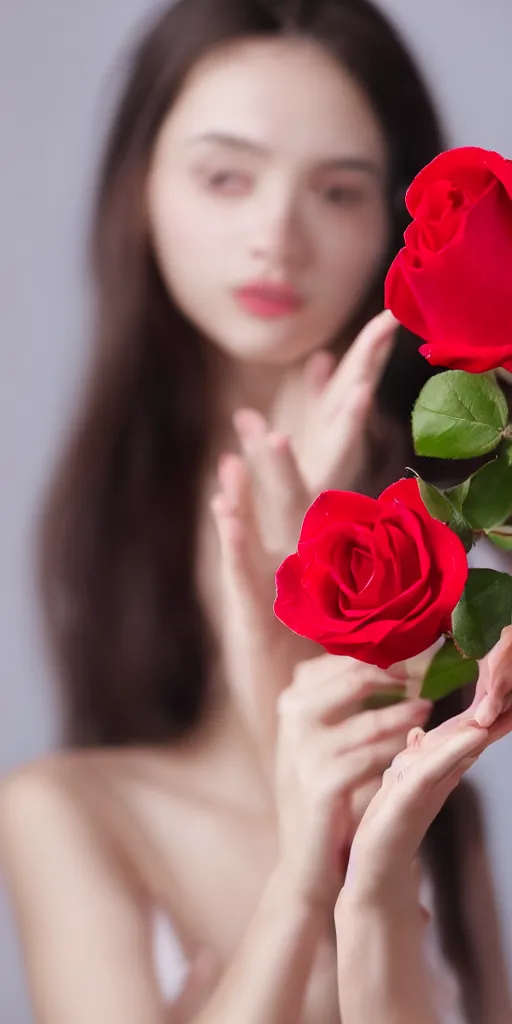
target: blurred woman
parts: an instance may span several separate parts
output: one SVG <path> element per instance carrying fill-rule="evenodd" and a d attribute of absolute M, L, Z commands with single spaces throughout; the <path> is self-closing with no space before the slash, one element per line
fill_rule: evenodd
<path fill-rule="evenodd" d="M 389 314 L 381 312 L 383 277 L 406 227 L 403 192 L 418 170 L 443 147 L 438 124 L 418 73 L 392 27 L 366 0 L 267 3 L 263 0 L 182 0 L 160 14 L 136 47 L 108 143 L 98 191 L 92 250 L 97 295 L 96 330 L 88 381 L 46 502 L 41 528 L 41 581 L 48 632 L 66 713 L 66 750 L 22 769 L 3 785 L 0 814 L 6 873 L 20 925 L 37 1020 L 43 1024 L 159 1024 L 170 1021 L 319 1024 L 339 1020 L 334 911 L 356 825 L 411 728 L 424 726 L 432 708 L 420 700 L 369 710 L 371 695 L 405 680 L 348 659 L 333 659 L 288 633 L 271 615 L 275 565 L 294 545 L 301 516 L 312 497 L 330 485 L 377 493 L 410 463 L 408 413 L 428 369 Z M 436 821 L 425 849 L 455 1002 L 459 983 L 469 1020 L 494 1023 L 507 995 L 491 898 L 476 928 L 470 875 L 477 863 L 482 886 L 488 878 L 475 799 L 461 790 Z M 322 758 L 315 760 L 305 739 L 288 765 L 293 777 L 315 772 L 314 799 L 276 783 L 276 756 L 295 727 L 298 692 L 304 729 Z M 163 946 L 172 928 L 191 970 L 181 992 L 171 991 Z M 317 829 L 319 818 L 336 825 L 329 841 Z M 343 731 L 343 756 L 332 741 L 331 726 Z"/>

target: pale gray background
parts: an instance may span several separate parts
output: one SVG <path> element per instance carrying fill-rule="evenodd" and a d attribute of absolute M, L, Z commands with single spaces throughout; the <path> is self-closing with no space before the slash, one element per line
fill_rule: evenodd
<path fill-rule="evenodd" d="M 42 657 L 31 584 L 30 535 L 37 500 L 79 378 L 86 337 L 86 306 L 83 284 L 83 243 L 92 178 L 115 76 L 114 61 L 141 17 L 155 5 L 145 0 L 0 0 L 0 331 L 3 367 L 0 377 L 0 464 L 3 483 L 0 506 L 1 653 L 0 702 L 0 773 L 51 748 L 57 725 L 47 671 Z M 382 5 L 397 18 L 423 65 L 445 113 L 453 144 L 479 144 L 512 156 L 512 68 L 510 60 L 512 5 L 508 0 L 402 0 L 381 0 Z M 493 859 L 499 881 L 503 926 L 512 970 L 512 810 L 510 796 L 512 739 L 485 755 L 477 774 L 484 795 Z M 31 1020 L 17 947 L 7 907 L 0 905 L 0 1019 L 7 1024 L 28 1024 Z"/>

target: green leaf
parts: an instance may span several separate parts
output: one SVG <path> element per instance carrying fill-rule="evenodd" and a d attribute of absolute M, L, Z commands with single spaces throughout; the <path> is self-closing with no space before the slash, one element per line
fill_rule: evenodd
<path fill-rule="evenodd" d="M 452 615 L 452 630 L 455 643 L 466 656 L 481 659 L 496 644 L 504 627 L 512 623 L 512 576 L 490 569 L 470 569 L 468 579 L 462 595 Z"/>
<path fill-rule="evenodd" d="M 511 446 L 507 445 L 497 458 L 486 464 L 469 478 L 469 489 L 463 504 L 463 513 L 473 529 L 490 530 L 500 525 L 512 514 L 512 451 Z"/>
<path fill-rule="evenodd" d="M 503 525 L 499 527 L 499 529 L 492 531 L 487 534 L 489 540 L 496 546 L 507 551 L 512 550 L 512 526 Z"/>
<path fill-rule="evenodd" d="M 466 551 L 470 550 L 473 544 L 473 535 L 470 525 L 455 505 L 449 500 L 447 491 L 443 491 L 418 477 L 418 485 L 421 497 L 429 513 L 436 519 L 448 525 L 460 538 Z"/>
<path fill-rule="evenodd" d="M 421 697 L 425 699 L 437 700 L 466 684 L 476 680 L 478 676 L 478 664 L 474 658 L 466 658 L 458 651 L 452 641 L 446 640 L 443 646 L 436 653 L 431 662 L 423 682 Z"/>
<path fill-rule="evenodd" d="M 456 486 L 444 489 L 443 492 L 453 505 L 460 511 L 462 511 L 463 504 L 468 492 L 471 478 L 468 478 L 460 484 Z"/>
<path fill-rule="evenodd" d="M 494 380 L 483 374 L 472 374 L 459 370 L 437 374 L 425 384 L 415 404 L 412 416 L 413 437 L 417 454 L 428 457 L 462 459 L 476 457 L 492 451 L 498 444 L 508 419 L 507 403 L 501 390 Z"/>

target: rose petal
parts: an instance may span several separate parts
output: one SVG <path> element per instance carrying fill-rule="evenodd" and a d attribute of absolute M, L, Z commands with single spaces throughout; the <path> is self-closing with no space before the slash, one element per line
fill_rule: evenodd
<path fill-rule="evenodd" d="M 310 539 L 316 539 L 326 529 L 334 523 L 348 522 L 353 523 L 372 523 L 377 512 L 375 499 L 353 492 L 345 491 L 329 490 L 321 493 L 307 511 L 302 524 L 299 546 Z"/>
<path fill-rule="evenodd" d="M 509 276 L 502 269 L 512 265 L 512 205 L 502 186 L 495 180 L 486 192 L 461 219 L 460 228 L 452 242 L 419 268 L 403 258 L 392 275 L 386 295 L 386 303 L 406 327 L 420 335 L 429 345 L 428 359 L 434 365 L 446 365 L 479 373 L 512 362 L 512 289 Z"/>

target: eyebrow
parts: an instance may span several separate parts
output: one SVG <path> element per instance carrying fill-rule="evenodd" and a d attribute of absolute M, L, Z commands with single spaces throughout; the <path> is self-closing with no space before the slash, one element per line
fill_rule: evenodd
<path fill-rule="evenodd" d="M 267 157 L 271 155 L 271 151 L 262 144 L 233 133 L 210 131 L 191 138 L 188 144 L 195 145 L 202 143 L 213 143 L 242 152 L 249 152 L 261 157 Z M 371 159 L 353 156 L 334 156 L 319 162 L 322 169 L 331 170 L 350 170 L 367 173 L 373 176 L 381 176 L 382 172 L 377 163 Z"/>

